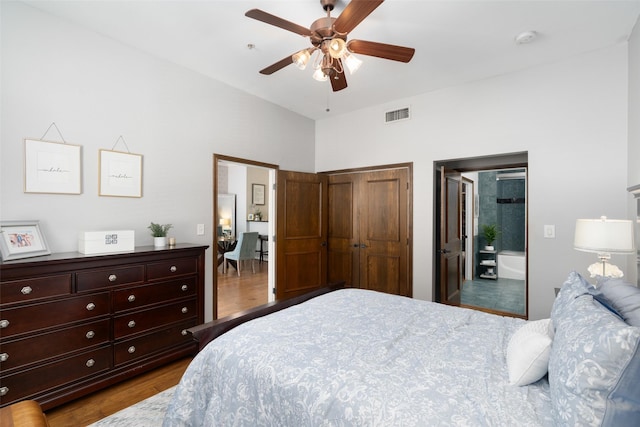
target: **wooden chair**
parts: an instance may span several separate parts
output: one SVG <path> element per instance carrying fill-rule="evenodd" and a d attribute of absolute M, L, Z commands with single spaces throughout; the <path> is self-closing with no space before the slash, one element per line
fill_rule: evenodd
<path fill-rule="evenodd" d="M 223 273 L 226 273 L 227 263 L 228 260 L 235 260 L 237 263 L 237 269 L 238 276 L 240 276 L 241 266 L 241 260 L 251 260 L 252 272 L 255 273 L 255 268 L 254 264 L 255 258 L 255 253 L 258 236 L 258 232 L 242 232 L 240 235 L 234 251 L 224 253 L 223 269 Z"/>

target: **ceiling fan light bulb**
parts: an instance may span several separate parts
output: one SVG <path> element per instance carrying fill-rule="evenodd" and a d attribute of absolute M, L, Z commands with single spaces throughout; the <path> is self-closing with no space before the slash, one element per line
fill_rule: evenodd
<path fill-rule="evenodd" d="M 313 73 L 313 77 L 316 81 L 320 81 L 323 82 L 328 80 L 328 78 L 326 74 L 322 71 L 323 70 L 319 68 Z"/>
<path fill-rule="evenodd" d="M 310 55 L 307 49 L 305 49 L 298 52 L 293 55 L 292 56 L 293 63 L 300 69 L 303 70 L 305 69 L 309 61 L 310 57 Z"/>
<path fill-rule="evenodd" d="M 362 60 L 347 52 L 343 60 L 349 71 L 351 75 L 355 73 L 360 67 L 362 64 Z"/>
<path fill-rule="evenodd" d="M 342 58 L 346 51 L 346 42 L 342 39 L 336 37 L 329 42 L 329 47 L 328 51 L 330 56 L 335 59 Z"/>

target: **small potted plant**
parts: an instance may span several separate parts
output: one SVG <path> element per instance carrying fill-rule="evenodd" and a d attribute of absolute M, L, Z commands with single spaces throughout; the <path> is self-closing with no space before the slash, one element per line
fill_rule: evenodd
<path fill-rule="evenodd" d="M 499 233 L 499 231 L 496 224 L 482 225 L 482 232 L 484 239 L 485 237 L 486 243 L 485 250 L 492 251 L 495 249 L 493 243 L 496 239 Z"/>
<path fill-rule="evenodd" d="M 151 222 L 148 228 L 151 232 L 151 233 L 154 238 L 154 247 L 163 247 L 167 244 L 166 240 L 168 231 L 172 228 L 172 224 L 158 224 Z"/>

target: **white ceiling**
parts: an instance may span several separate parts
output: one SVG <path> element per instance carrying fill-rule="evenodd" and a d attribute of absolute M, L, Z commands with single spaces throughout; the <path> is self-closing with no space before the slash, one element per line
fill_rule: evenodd
<path fill-rule="evenodd" d="M 261 75 L 258 71 L 309 45 L 308 39 L 288 31 L 245 17 L 246 10 L 257 8 L 306 27 L 325 14 L 318 0 L 129 0 L 24 0 L 24 2 L 124 43 L 223 82 L 308 117 L 318 119 L 381 103 L 392 108 L 394 100 L 542 64 L 616 44 L 627 40 L 640 14 L 640 0 L 620 1 L 562 1 L 387 0 L 349 34 L 349 39 L 360 39 L 413 47 L 417 51 L 409 64 L 358 55 L 365 62 L 355 75 L 347 75 L 348 89 L 333 93 L 329 83 L 313 81 L 311 66 L 302 71 L 291 65 L 269 76 Z M 526 30 L 534 30 L 540 35 L 532 44 L 516 45 L 513 37 Z M 347 4 L 347 0 L 340 0 L 332 16 L 337 16 Z"/>

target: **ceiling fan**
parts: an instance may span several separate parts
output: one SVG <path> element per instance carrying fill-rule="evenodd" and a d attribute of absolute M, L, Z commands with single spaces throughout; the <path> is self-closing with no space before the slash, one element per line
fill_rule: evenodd
<path fill-rule="evenodd" d="M 354 53 L 408 63 L 415 53 L 415 49 L 406 47 L 361 40 L 351 40 L 347 42 L 347 35 L 362 21 L 380 5 L 385 0 L 351 0 L 339 16 L 335 18 L 330 15 L 335 6 L 337 0 L 319 0 L 327 15 L 313 22 L 309 29 L 258 9 L 252 9 L 246 12 L 245 16 L 295 33 L 309 38 L 311 43 L 312 47 L 301 50 L 261 70 L 261 74 L 269 75 L 293 63 L 303 70 L 311 60 L 313 55 L 317 54 L 312 64 L 316 70 L 313 76 L 316 80 L 324 81 L 330 80 L 333 92 L 347 88 L 347 84 L 344 69 L 345 64 L 352 74 L 362 62 L 353 55 Z"/>

